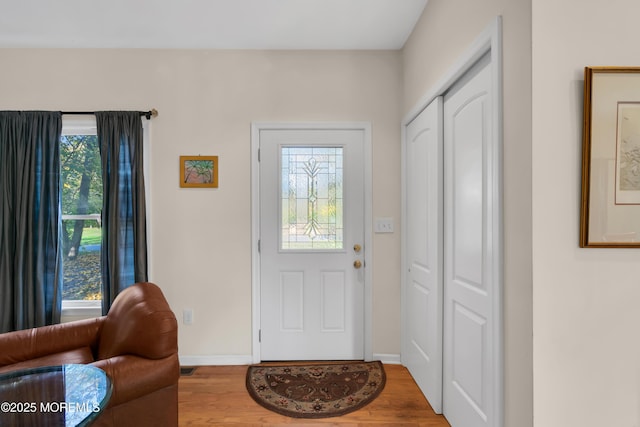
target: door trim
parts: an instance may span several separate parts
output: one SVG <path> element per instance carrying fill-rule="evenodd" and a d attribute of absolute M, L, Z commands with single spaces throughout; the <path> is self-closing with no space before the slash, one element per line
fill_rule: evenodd
<path fill-rule="evenodd" d="M 364 265 L 372 266 L 373 252 L 372 223 L 372 154 L 371 123 L 365 122 L 252 122 L 251 127 L 251 202 L 252 298 L 252 355 L 253 363 L 261 363 L 260 326 L 260 298 L 261 294 L 260 275 L 260 256 L 258 245 L 260 234 L 260 182 L 259 143 L 261 130 L 360 130 L 364 132 L 364 249 Z M 372 267 L 364 268 L 364 357 L 366 361 L 373 360 L 372 340 L 373 310 Z"/>
<path fill-rule="evenodd" d="M 497 291 L 491 304 L 498 309 L 492 313 L 495 327 L 493 333 L 496 338 L 493 351 L 496 356 L 494 362 L 494 401 L 495 427 L 502 427 L 504 423 L 504 334 L 503 295 L 504 291 L 503 274 L 504 267 L 502 177 L 503 117 L 502 76 L 502 16 L 497 16 L 458 59 L 453 66 L 418 102 L 402 120 L 401 129 L 401 151 L 402 171 L 406 170 L 406 127 L 437 97 L 443 95 L 486 54 L 490 54 L 493 107 L 493 137 L 491 141 L 493 157 L 487 160 L 491 166 L 494 186 L 490 189 L 493 195 L 493 225 L 495 232 L 490 238 L 494 249 L 495 258 L 491 260 L 492 274 L 495 279 Z M 407 304 L 404 287 L 407 279 L 407 263 L 406 232 L 404 227 L 402 231 L 401 280 L 402 285 L 401 300 L 402 313 L 406 312 L 405 308 Z M 406 176 L 402 172 L 401 179 L 402 221 L 406 222 L 406 205 L 407 201 L 406 186 Z M 407 322 L 404 314 L 401 319 L 401 348 L 405 348 Z"/>

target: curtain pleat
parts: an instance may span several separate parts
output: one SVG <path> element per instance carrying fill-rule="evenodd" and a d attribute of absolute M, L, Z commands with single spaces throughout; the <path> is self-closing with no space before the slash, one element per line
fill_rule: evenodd
<path fill-rule="evenodd" d="M 114 299 L 120 291 L 137 282 L 147 281 L 146 213 L 143 168 L 143 134 L 141 118 L 138 112 L 114 111 L 96 112 L 98 140 L 102 165 L 103 187 L 103 200 L 102 223 L 103 228 L 101 261 L 103 288 L 103 314 L 107 313 Z"/>
<path fill-rule="evenodd" d="M 62 292 L 62 257 L 59 244 L 61 226 L 59 168 L 59 145 L 62 123 L 61 112 L 23 111 L 0 111 L 0 333 L 58 323 L 60 319 Z"/>

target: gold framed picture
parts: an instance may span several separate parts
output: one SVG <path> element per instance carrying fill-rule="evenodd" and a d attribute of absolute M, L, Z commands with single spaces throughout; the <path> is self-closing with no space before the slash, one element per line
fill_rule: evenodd
<path fill-rule="evenodd" d="M 584 104 L 580 235 L 580 247 L 621 248 L 640 248 L 640 67 L 585 67 Z"/>
<path fill-rule="evenodd" d="M 180 187 L 187 188 L 218 188 L 218 173 L 219 165 L 218 156 L 180 156 Z"/>

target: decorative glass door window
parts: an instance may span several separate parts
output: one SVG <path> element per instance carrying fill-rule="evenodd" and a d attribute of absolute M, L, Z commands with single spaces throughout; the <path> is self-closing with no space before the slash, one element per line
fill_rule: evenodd
<path fill-rule="evenodd" d="M 314 147 L 282 146 L 281 151 L 281 250 L 319 250 L 344 249 L 343 239 L 343 147 Z"/>

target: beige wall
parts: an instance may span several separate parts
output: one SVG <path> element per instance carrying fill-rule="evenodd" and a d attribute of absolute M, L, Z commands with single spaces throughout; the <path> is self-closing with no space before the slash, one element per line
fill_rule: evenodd
<path fill-rule="evenodd" d="M 374 172 L 373 191 L 373 216 L 400 218 L 400 134 L 401 64 L 399 51 L 338 52 L 153 50 L 0 50 L 0 109 L 43 109 L 66 110 L 133 109 L 158 108 L 159 116 L 152 121 L 150 198 L 151 279 L 161 286 L 180 322 L 179 343 L 181 356 L 199 356 L 222 360 L 227 356 L 251 356 L 250 126 L 252 121 L 371 121 L 372 127 Z M 400 354 L 400 232 L 374 236 L 373 280 L 373 352 L 383 354 Z M 219 188 L 215 190 L 180 189 L 178 185 L 178 156 L 208 154 L 220 156 Z M 186 307 L 194 309 L 194 325 L 181 325 L 182 311 Z"/>
<path fill-rule="evenodd" d="M 505 427 L 524 427 L 533 425 L 532 349 L 531 174 L 531 4 L 530 0 L 498 0 L 481 2 L 465 0 L 430 0 L 422 17 L 404 49 L 403 56 L 404 89 L 403 96 L 403 113 L 407 114 L 425 94 L 437 84 L 482 31 L 499 15 L 503 16 L 504 130 L 504 266 Z"/>
<path fill-rule="evenodd" d="M 640 50 L 637 40 L 637 18 L 640 14 L 640 4 L 635 0 L 620 0 L 604 2 L 533 0 L 533 205 L 534 343 L 535 425 L 543 427 L 566 426 L 596 427 L 605 426 L 636 427 L 640 425 L 640 342 L 637 338 L 640 321 L 640 252 L 635 249 L 582 249 L 578 247 L 579 233 L 583 83 L 585 66 L 639 66 Z"/>

